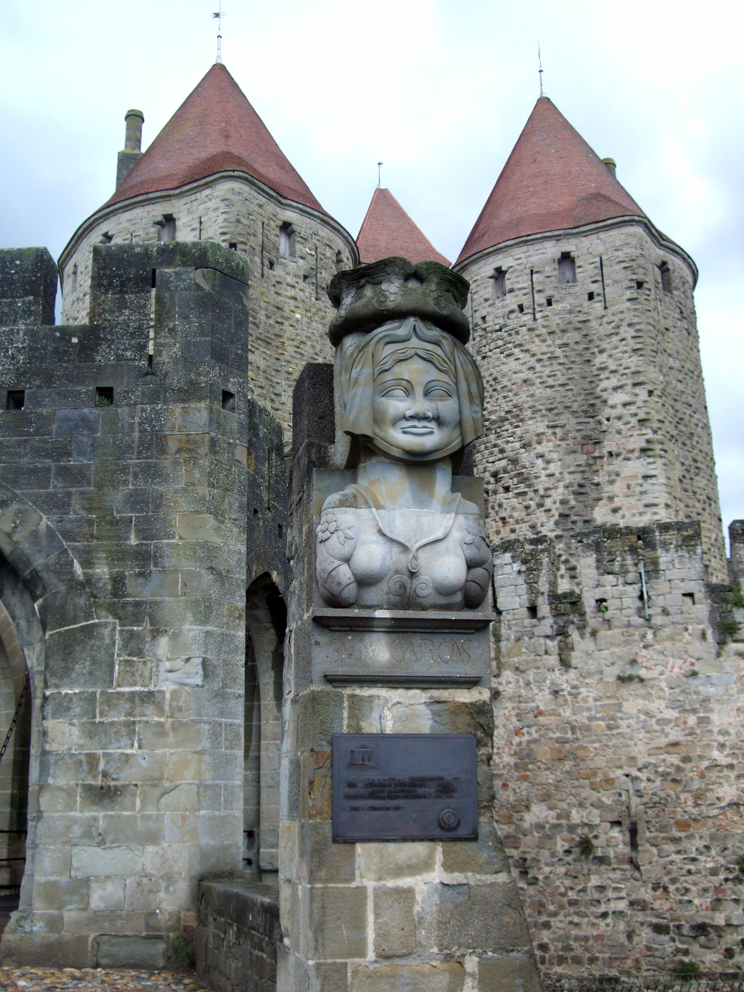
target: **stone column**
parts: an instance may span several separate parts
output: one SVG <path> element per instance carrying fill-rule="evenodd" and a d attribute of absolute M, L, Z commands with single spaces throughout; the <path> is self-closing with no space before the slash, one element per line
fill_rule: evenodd
<path fill-rule="evenodd" d="M 406 988 L 412 992 L 534 990 L 541 988 L 522 908 L 494 823 L 492 759 L 494 730 L 491 698 L 488 601 L 467 609 L 374 609 L 358 601 L 334 608 L 332 595 L 319 587 L 316 545 L 325 505 L 342 505 L 360 471 L 333 465 L 344 445 L 329 444 L 328 418 L 318 411 L 325 383 L 326 404 L 331 403 L 327 366 L 306 367 L 295 394 L 290 553 L 292 568 L 285 689 L 285 736 L 283 741 L 280 840 L 280 897 L 284 943 L 279 953 L 279 992 L 305 988 L 313 992 L 378 992 Z M 408 747 L 426 742 L 433 756 L 441 734 L 454 734 L 458 742 L 473 741 L 477 837 L 449 840 L 447 818 L 424 830 L 427 839 L 408 839 L 408 828 L 399 829 L 399 839 L 344 842 L 333 800 L 334 779 L 347 774 L 345 763 L 333 768 L 333 754 L 342 734 L 355 734 L 377 746 L 392 734 L 407 734 Z M 483 500 L 478 479 L 453 476 L 450 488 L 471 506 Z M 444 551 L 426 565 L 421 548 L 422 569 L 432 573 Z M 423 773 L 436 776 L 439 768 L 434 757 Z M 383 581 L 380 596 L 389 595 Z"/>

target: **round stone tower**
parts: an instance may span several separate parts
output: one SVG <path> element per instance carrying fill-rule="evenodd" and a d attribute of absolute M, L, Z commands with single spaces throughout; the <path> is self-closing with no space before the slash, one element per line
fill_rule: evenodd
<path fill-rule="evenodd" d="M 727 575 L 711 437 L 703 385 L 693 295 L 698 270 L 688 254 L 658 230 L 616 179 L 612 160 L 601 161 L 548 98 L 541 95 L 454 267 L 471 282 L 472 343 L 486 381 L 487 433 L 476 454 L 477 471 L 485 478 L 494 540 L 543 536 L 569 539 L 585 529 L 608 523 L 631 527 L 668 521 L 700 520 L 708 580 L 726 582 Z"/>
<path fill-rule="evenodd" d="M 292 386 L 306 362 L 333 360 L 325 332 L 333 312 L 325 291 L 336 270 L 357 265 L 358 253 L 353 237 L 326 212 L 280 149 L 224 65 L 213 65 L 143 155 L 138 151 L 143 117 L 140 111 L 127 112 L 126 148 L 119 156 L 116 191 L 110 199 L 78 228 L 60 257 L 59 268 L 63 291 L 63 323 L 83 323 L 88 320 L 92 249 L 95 244 L 212 240 L 248 257 L 251 277 L 248 304 L 250 316 L 249 371 L 253 397 L 276 415 L 288 433 L 291 429 Z"/>

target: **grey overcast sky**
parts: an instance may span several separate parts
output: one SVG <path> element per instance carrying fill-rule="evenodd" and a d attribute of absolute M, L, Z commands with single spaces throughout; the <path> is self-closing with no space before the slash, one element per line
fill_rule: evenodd
<path fill-rule="evenodd" d="M 383 181 L 441 253 L 455 260 L 538 96 L 537 45 L 541 45 L 547 94 L 599 155 L 617 159 L 618 177 L 656 225 L 691 253 L 701 270 L 696 296 L 702 354 L 725 525 L 744 516 L 744 245 L 744 155 L 741 14 L 731 0 L 622 0 L 522 0 L 263 0 L 224 0 L 223 60 L 282 148 L 326 209 L 356 236 L 377 179 L 377 161 L 383 160 Z M 215 60 L 216 0 L 4 0 L 0 5 L 0 247 L 46 245 L 56 258 L 78 225 L 113 192 L 117 151 L 123 146 L 125 111 L 132 106 L 143 110 L 145 148 Z"/>

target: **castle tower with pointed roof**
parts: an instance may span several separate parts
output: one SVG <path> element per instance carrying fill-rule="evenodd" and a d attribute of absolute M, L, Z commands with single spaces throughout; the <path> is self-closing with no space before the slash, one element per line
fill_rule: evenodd
<path fill-rule="evenodd" d="M 693 297 L 697 268 L 687 253 L 658 230 L 614 176 L 614 162 L 601 160 L 547 97 L 540 96 L 454 267 L 470 281 L 474 319 L 473 346 L 481 361 L 489 403 L 487 437 L 478 453 L 480 473 L 489 478 L 492 534 L 498 540 L 546 535 L 552 539 L 573 539 L 587 529 L 610 524 L 631 527 L 660 522 L 700 521 L 705 562 L 710 581 L 727 581 L 711 438 L 702 380 Z"/>
<path fill-rule="evenodd" d="M 287 432 L 291 429 L 291 399 L 294 382 L 307 361 L 330 360 L 325 331 L 332 312 L 325 289 L 338 268 L 352 267 L 359 260 L 354 239 L 338 222 L 328 215 L 279 147 L 223 63 L 215 63 L 142 155 L 130 152 L 135 164 L 119 172 L 119 184 L 110 199 L 78 228 L 60 257 L 59 268 L 63 292 L 63 322 L 84 324 L 89 318 L 92 249 L 96 244 L 124 243 L 141 244 L 175 241 L 212 241 L 233 250 L 249 260 L 252 279 L 247 298 L 250 323 L 250 379 L 254 398 L 277 416 Z M 152 342 L 156 364 L 159 344 Z"/>

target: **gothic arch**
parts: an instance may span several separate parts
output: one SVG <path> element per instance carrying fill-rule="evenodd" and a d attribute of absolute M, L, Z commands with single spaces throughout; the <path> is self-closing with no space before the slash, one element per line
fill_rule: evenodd
<path fill-rule="evenodd" d="M 55 662 L 69 630 L 88 624 L 91 632 L 102 624 L 96 622 L 95 610 L 80 567 L 57 531 L 34 505 L 0 481 L 0 654 L 5 673 L 6 695 L 11 692 L 16 701 L 28 677 L 28 686 L 14 735 L 21 746 L 14 758 L 19 786 L 26 793 L 22 797 L 22 825 L 29 828 L 24 836 L 26 861 L 20 896 L 20 909 L 31 908 L 34 879 L 35 833 L 39 812 L 39 791 L 43 784 L 41 767 L 42 745 L 42 700 L 49 678 L 49 663 L 52 663 L 53 678 L 59 685 L 64 677 Z M 0 729 L 0 747 L 5 738 L 8 721 L 4 713 Z"/>
<path fill-rule="evenodd" d="M 25 874 L 29 804 L 30 753 L 33 702 L 27 658 L 9 607 L 16 613 L 18 605 L 29 606 L 29 597 L 0 555 L 0 918 L 7 921 L 7 913 L 18 907 L 21 884 Z"/>
<path fill-rule="evenodd" d="M 244 867 L 251 872 L 274 872 L 278 870 L 279 822 L 279 788 L 284 636 L 286 625 L 286 608 L 281 593 L 269 574 L 265 572 L 251 584 L 246 595 L 245 741 L 244 750 Z"/>

